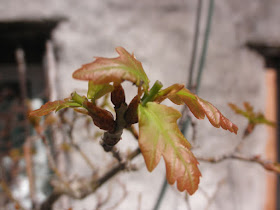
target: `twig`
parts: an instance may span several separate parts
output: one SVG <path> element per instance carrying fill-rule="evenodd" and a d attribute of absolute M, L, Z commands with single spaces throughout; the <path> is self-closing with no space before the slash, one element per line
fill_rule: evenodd
<path fill-rule="evenodd" d="M 225 182 L 225 179 L 223 179 L 219 181 L 217 185 L 217 187 L 215 191 L 211 197 L 209 198 L 208 203 L 205 209 L 206 210 L 208 210 L 217 196 L 218 192 L 222 186 Z"/>
<path fill-rule="evenodd" d="M 111 207 L 110 207 L 105 210 L 112 210 L 117 208 L 124 200 L 127 196 L 128 193 L 125 185 L 119 180 L 117 180 L 117 181 L 121 187 L 123 191 L 122 197 L 116 202 L 118 203 L 116 203 Z"/>
<path fill-rule="evenodd" d="M 61 116 L 60 120 L 61 118 L 62 123 L 66 123 L 70 126 L 68 130 L 65 132 L 68 134 L 68 138 L 70 142 L 70 144 L 80 155 L 85 161 L 88 165 L 93 171 L 96 169 L 94 165 L 89 158 L 81 149 L 79 145 L 74 142 L 73 134 L 72 132 L 74 129 L 74 122 L 76 121 L 77 117 L 76 113 L 74 111 L 74 116 L 71 122 L 68 121 L 65 117 L 65 111 Z"/>
<path fill-rule="evenodd" d="M 52 41 L 48 40 L 46 43 L 46 88 L 47 86 L 46 90 L 47 98 L 51 101 L 57 100 L 56 84 L 56 64 L 55 59 L 53 46 Z"/>
<path fill-rule="evenodd" d="M 4 175 L 4 168 L 3 170 L 2 166 L 0 166 L 0 171 L 1 169 L 0 174 L 1 179 L 0 181 L 0 185 L 2 189 L 10 200 L 14 202 L 16 205 L 17 206 L 21 209 L 24 210 L 24 208 L 22 207 L 17 199 L 15 199 L 10 189 L 9 188 L 9 187 L 5 180 Z"/>
<path fill-rule="evenodd" d="M 13 201 L 19 209 L 25 210 L 24 209 L 20 204 L 14 197 L 7 184 L 2 180 L 0 181 L 0 185 L 2 189 L 11 201 Z"/>
<path fill-rule="evenodd" d="M 190 197 L 187 192 L 186 194 L 185 192 L 185 199 L 187 207 L 188 210 L 191 210 L 192 209 L 190 203 Z"/>
<path fill-rule="evenodd" d="M 60 181 L 62 183 L 69 189 L 71 189 L 70 186 L 67 181 L 64 180 L 63 176 L 56 166 L 55 164 L 55 160 L 54 160 L 52 155 L 51 154 L 50 147 L 48 142 L 45 136 L 43 135 L 39 136 L 41 137 L 44 144 L 46 148 L 46 152 L 49 164 L 50 167 Z"/>
<path fill-rule="evenodd" d="M 219 163 L 226 160 L 230 159 L 234 159 L 243 161 L 248 162 L 257 163 L 263 167 L 264 169 L 278 173 L 280 173 L 280 164 L 269 160 L 265 160 L 261 159 L 259 155 L 256 155 L 251 157 L 247 157 L 240 154 L 236 154 L 232 153 L 234 154 L 227 154 L 220 157 L 212 157 L 208 158 L 202 157 L 196 157 L 198 161 L 203 161 L 211 163 Z"/>
<path fill-rule="evenodd" d="M 98 202 L 95 208 L 95 210 L 99 210 L 104 204 L 108 203 L 108 202 L 111 197 L 112 193 L 112 187 L 110 184 L 107 195 L 102 201 L 102 197 L 100 195 L 98 198 Z"/>
<path fill-rule="evenodd" d="M 23 49 L 18 48 L 20 49 L 16 49 L 15 54 L 16 59 L 18 67 L 18 76 L 20 87 L 21 103 L 23 107 L 24 111 L 24 124 L 25 142 L 23 146 L 24 156 L 25 161 L 26 165 L 26 172 L 28 177 L 29 183 L 30 196 L 33 208 L 36 204 L 35 192 L 34 181 L 33 166 L 32 162 L 31 147 L 31 142 L 29 136 L 29 124 L 28 120 L 27 111 L 28 109 L 26 104 L 27 102 L 27 95 L 26 74 L 26 66 Z"/>
<path fill-rule="evenodd" d="M 42 210 L 47 210 L 51 209 L 53 204 L 63 195 L 66 195 L 76 199 L 82 199 L 89 195 L 93 193 L 100 187 L 105 183 L 112 178 L 121 171 L 125 170 L 126 168 L 127 163 L 132 160 L 140 154 L 141 152 L 139 148 L 138 148 L 132 152 L 126 157 L 126 161 L 119 163 L 114 167 L 108 171 L 102 176 L 99 179 L 94 176 L 91 177 L 87 180 L 74 181 L 69 183 L 72 186 L 74 185 L 75 187 L 70 187 L 74 190 L 70 191 L 69 192 L 69 188 L 66 188 L 62 186 L 54 186 L 56 187 L 53 193 L 47 198 L 45 202 L 43 202 L 40 208 Z"/>
<path fill-rule="evenodd" d="M 139 137 L 139 135 L 134 125 L 132 125 L 128 128 L 127 129 L 129 132 L 130 130 L 130 133 L 134 136 L 137 141 Z"/>

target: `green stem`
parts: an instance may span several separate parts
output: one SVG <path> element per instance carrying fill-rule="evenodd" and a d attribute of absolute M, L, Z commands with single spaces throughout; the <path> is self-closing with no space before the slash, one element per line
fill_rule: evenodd
<path fill-rule="evenodd" d="M 82 106 L 83 106 L 83 104 L 86 99 L 80 95 L 76 92 L 74 92 L 71 94 L 72 100 L 73 100 Z"/>
<path fill-rule="evenodd" d="M 144 96 L 142 100 L 142 105 L 145 106 L 147 102 L 152 101 L 153 101 L 153 100 L 159 91 L 163 86 L 161 82 L 157 80 L 152 87 L 149 92 L 148 95 Z"/>

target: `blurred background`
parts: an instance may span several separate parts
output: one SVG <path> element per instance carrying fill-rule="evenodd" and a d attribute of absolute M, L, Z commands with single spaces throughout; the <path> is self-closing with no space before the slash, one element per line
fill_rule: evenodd
<path fill-rule="evenodd" d="M 185 84 L 191 88 L 199 87 L 198 95 L 214 104 L 221 112 L 240 128 L 237 136 L 223 130 L 212 127 L 207 120 L 200 121 L 194 120 L 191 127 L 184 134 L 192 144 L 194 154 L 202 158 L 222 157 L 235 152 L 235 148 L 242 142 L 239 152 L 247 157 L 259 156 L 272 161 L 279 161 L 278 144 L 279 134 L 276 128 L 260 125 L 245 140 L 241 140 L 248 121 L 234 113 L 227 104 L 231 102 L 241 107 L 245 100 L 253 106 L 255 111 L 260 111 L 270 120 L 276 122 L 279 118 L 277 112 L 279 105 L 280 35 L 280 2 L 276 0 L 249 0 L 245 1 L 197 0 L 144 0 L 140 1 L 120 0 L 79 0 L 0 0 L 0 156 L 1 166 L 0 209 L 43 209 L 42 203 L 52 195 L 57 177 L 68 181 L 85 180 L 89 177 L 99 177 L 117 163 L 111 154 L 107 154 L 99 144 L 102 134 L 100 130 L 93 126 L 89 119 L 69 110 L 40 119 L 28 119 L 26 112 L 39 108 L 44 102 L 66 98 L 74 91 L 86 95 L 87 83 L 72 79 L 72 73 L 83 64 L 93 61 L 93 56 L 116 57 L 115 47 L 123 46 L 140 60 L 152 84 L 157 80 L 161 81 L 165 87 L 177 83 Z M 213 163 L 201 160 L 200 167 L 202 176 L 198 191 L 192 196 L 177 191 L 176 186 L 164 187 L 165 169 L 163 160 L 152 173 L 148 173 L 141 155 L 131 161 L 137 170 L 121 172 L 109 180 L 96 191 L 80 199 L 69 196 L 60 196 L 54 204 L 45 209 L 96 209 L 179 210 L 184 209 L 199 210 L 203 209 L 216 210 L 222 209 L 233 210 L 271 210 L 280 209 L 280 192 L 277 188 L 277 176 L 272 172 L 267 172 L 260 166 L 252 161 L 242 161 L 230 158 Z M 117 147 L 124 156 L 138 147 L 130 132 L 126 131 Z M 137 92 L 136 88 L 129 83 L 124 83 L 128 103 Z M 190 77 L 199 74 L 200 69 L 204 71 L 199 80 L 195 81 Z M 53 161 L 59 173 L 50 164 L 49 156 L 53 157 Z M 181 108 L 166 101 L 167 105 Z"/>

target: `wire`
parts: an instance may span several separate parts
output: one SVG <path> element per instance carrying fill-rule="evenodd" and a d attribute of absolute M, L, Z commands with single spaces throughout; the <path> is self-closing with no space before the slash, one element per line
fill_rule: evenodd
<path fill-rule="evenodd" d="M 213 14 L 214 8 L 214 0 L 210 0 L 208 10 L 207 20 L 205 33 L 204 34 L 204 38 L 203 42 L 202 51 L 199 62 L 198 73 L 197 77 L 196 82 L 195 92 L 197 93 L 199 89 L 201 83 L 202 75 L 204 68 L 207 52 L 209 36 L 210 36 L 210 32 Z M 166 178 L 165 178 L 161 188 L 161 190 L 156 203 L 153 209 L 154 210 L 159 210 L 160 206 L 165 195 L 168 187 L 168 184 Z M 197 49 L 193 49 L 192 54 L 190 68 L 188 87 L 191 87 L 192 83 L 193 77 L 194 60 L 196 56 L 196 51 Z M 199 41 L 197 39 L 198 35 L 198 31 L 200 23 L 200 15 L 197 14 L 196 18 L 194 42 L 197 42 Z M 182 133 L 184 134 L 187 130 L 189 126 L 190 120 L 190 118 L 187 118 L 181 129 Z M 198 7 L 197 12 L 201 11 L 201 5 L 199 5 L 203 3 L 199 0 L 198 3 Z M 197 48 L 197 43 L 196 44 L 194 43 L 193 47 Z"/>

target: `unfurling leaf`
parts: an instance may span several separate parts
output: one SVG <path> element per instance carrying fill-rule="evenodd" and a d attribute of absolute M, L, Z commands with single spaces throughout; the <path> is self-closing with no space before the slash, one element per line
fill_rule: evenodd
<path fill-rule="evenodd" d="M 63 100 L 59 100 L 51 102 L 48 102 L 40 107 L 39 109 L 32 111 L 29 114 L 29 116 L 35 116 L 40 117 L 46 115 L 47 115 L 53 111 L 59 111 L 62 109 L 70 107 L 72 108 L 77 107 L 78 107 L 82 106 L 74 101 L 73 102 L 70 98 L 66 98 Z"/>
<path fill-rule="evenodd" d="M 243 137 L 245 137 L 252 133 L 254 129 L 257 124 L 265 124 L 271 126 L 276 126 L 276 123 L 272 122 L 265 118 L 264 114 L 259 112 L 260 113 L 255 113 L 252 106 L 247 102 L 245 102 L 243 103 L 245 110 L 243 110 L 234 104 L 230 103 L 228 104 L 233 111 L 235 111 L 235 113 L 243 116 L 247 118 L 248 120 L 248 124 L 246 129 L 245 129 Z"/>
<path fill-rule="evenodd" d="M 153 102 L 148 102 L 145 106 L 139 105 L 138 109 L 139 125 L 139 145 L 144 158 L 148 170 L 151 171 L 156 167 L 160 160 L 161 156 L 165 159 L 167 179 L 170 184 L 174 184 L 177 180 L 177 188 L 181 191 L 187 190 L 188 194 L 193 194 L 198 189 L 199 179 L 201 174 L 197 166 L 198 162 L 190 150 L 191 146 L 189 142 L 184 137 L 178 128 L 177 121 L 181 116 L 180 112 L 170 107 Z"/>
<path fill-rule="evenodd" d="M 228 130 L 231 132 L 237 133 L 238 129 L 238 127 L 229 120 L 214 106 L 209 102 L 205 100 L 202 99 L 185 88 L 180 88 L 183 86 L 178 84 L 175 84 L 165 89 L 159 92 L 159 93 L 155 100 L 160 102 L 166 98 L 168 98 L 174 103 L 178 105 L 186 104 L 195 117 L 199 119 L 204 119 L 206 115 L 210 122 L 213 126 L 218 128 L 221 127 L 226 130 Z"/>
<path fill-rule="evenodd" d="M 130 81 L 139 86 L 143 86 L 144 90 L 147 91 L 149 87 L 149 81 L 147 76 L 143 69 L 141 62 L 135 59 L 134 55 L 129 53 L 122 47 L 117 47 L 116 50 L 120 56 L 116 58 L 109 58 L 97 57 L 95 61 L 84 65 L 73 73 L 73 78 L 83 80 L 92 81 L 96 84 L 107 84 L 111 82 L 120 83 L 126 80 Z"/>
<path fill-rule="evenodd" d="M 94 84 L 93 80 L 88 82 L 88 87 L 87 98 L 92 100 L 93 101 L 94 101 L 100 98 L 108 93 L 112 92 L 114 88 L 112 85 L 108 84 L 104 84 L 100 85 Z"/>
<path fill-rule="evenodd" d="M 39 109 L 32 111 L 29 113 L 29 116 L 36 116 L 38 117 L 46 115 L 50 113 L 66 103 L 66 101 L 58 100 L 57 101 L 49 102 L 48 102 L 40 107 Z"/>

